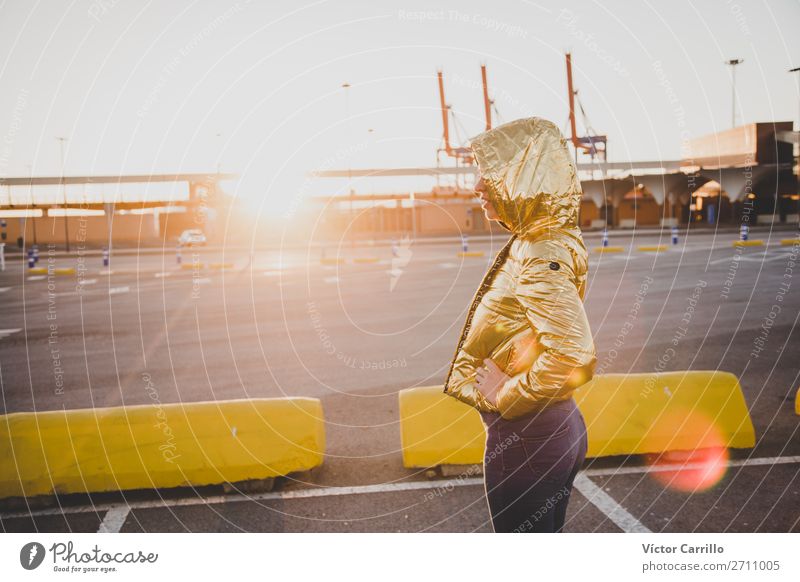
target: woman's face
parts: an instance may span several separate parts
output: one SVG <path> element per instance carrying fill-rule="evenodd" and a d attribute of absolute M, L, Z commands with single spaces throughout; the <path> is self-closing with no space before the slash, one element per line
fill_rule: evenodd
<path fill-rule="evenodd" d="M 484 211 L 485 215 L 488 220 L 499 220 L 499 216 L 493 204 L 489 198 L 487 187 L 481 175 L 475 185 L 474 190 L 478 195 L 482 202 L 481 206 Z"/>

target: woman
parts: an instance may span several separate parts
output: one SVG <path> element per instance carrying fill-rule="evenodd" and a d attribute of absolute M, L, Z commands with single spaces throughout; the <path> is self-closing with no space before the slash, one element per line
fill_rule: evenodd
<path fill-rule="evenodd" d="M 583 305 L 587 273 L 587 254 L 577 222 L 582 192 L 564 137 L 552 122 L 532 117 L 501 125 L 474 138 L 470 145 L 481 174 L 475 188 L 481 199 L 486 216 L 502 225 L 513 234 L 487 272 L 473 300 L 443 391 L 480 411 L 488 433 L 484 464 L 485 486 L 495 532 L 562 531 L 573 480 L 586 455 L 586 430 L 583 418 L 571 394 L 592 377 L 596 361 L 594 345 Z"/>

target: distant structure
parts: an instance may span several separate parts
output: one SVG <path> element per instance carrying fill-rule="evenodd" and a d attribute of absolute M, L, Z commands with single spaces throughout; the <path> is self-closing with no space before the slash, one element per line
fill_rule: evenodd
<path fill-rule="evenodd" d="M 687 225 L 799 223 L 800 203 L 791 138 L 792 122 L 749 124 L 691 140 L 687 145 L 684 160 L 600 163 L 605 177 L 594 179 L 599 162 L 578 165 L 584 195 L 581 206 L 580 224 L 583 229 L 649 227 Z M 344 197 L 323 197 L 316 199 L 325 209 L 325 222 L 334 232 L 346 230 L 366 237 L 388 233 L 411 233 L 434 235 L 461 232 L 488 233 L 492 227 L 484 219 L 479 202 L 468 188 L 451 187 L 406 194 L 367 194 Z M 454 168 L 407 168 L 351 170 L 351 177 L 476 175 L 475 166 L 462 166 Z M 319 177 L 344 177 L 341 170 L 316 172 Z M 348 212 L 344 202 L 356 203 L 354 211 Z"/>
<path fill-rule="evenodd" d="M 67 221 L 71 247 L 80 248 L 81 244 L 93 245 L 165 243 L 172 244 L 184 229 L 199 228 L 212 235 L 215 227 L 230 209 L 230 202 L 220 189 L 220 181 L 237 179 L 237 175 L 209 173 L 205 174 L 168 174 L 146 175 L 40 177 L 18 177 L 0 178 L 0 216 L 6 222 L 6 244 L 28 245 L 65 244 L 63 222 Z"/>

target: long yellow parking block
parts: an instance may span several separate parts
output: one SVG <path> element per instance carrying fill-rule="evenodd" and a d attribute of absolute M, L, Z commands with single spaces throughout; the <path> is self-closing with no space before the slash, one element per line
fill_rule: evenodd
<path fill-rule="evenodd" d="M 652 374 L 617 374 L 599 375 L 576 391 L 575 398 L 587 424 L 589 444 L 587 456 L 593 457 L 661 452 L 669 450 L 689 450 L 718 446 L 749 448 L 755 445 L 755 431 L 738 380 L 733 374 L 716 371 L 687 371 Z M 474 409 L 442 393 L 441 385 L 402 390 L 399 395 L 400 428 L 404 467 L 432 467 L 445 464 L 474 464 L 482 462 L 485 443 L 485 431 L 479 415 Z"/>
<path fill-rule="evenodd" d="M 310 398 L 277 398 L 137 406 L 28 413 L 14 413 L 0 416 L 0 498 L 59 493 L 93 492 L 147 488 L 162 488 L 191 485 L 197 486 L 268 478 L 310 469 L 322 463 L 325 444 L 322 408 L 319 400 Z"/>

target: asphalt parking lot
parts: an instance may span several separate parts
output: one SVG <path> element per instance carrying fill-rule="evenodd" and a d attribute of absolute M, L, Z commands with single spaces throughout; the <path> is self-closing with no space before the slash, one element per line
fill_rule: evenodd
<path fill-rule="evenodd" d="M 222 494 L 218 491 L 143 492 L 60 499 L 62 506 L 5 509 L 0 515 L 4 531 L 274 531 L 490 531 L 481 477 L 473 472 L 436 479 L 401 466 L 396 392 L 407 387 L 442 383 L 469 303 L 488 262 L 504 241 L 500 239 L 471 245 L 486 256 L 458 258 L 459 245 L 411 243 L 394 259 L 388 246 L 343 247 L 344 263 L 321 265 L 319 250 L 183 254 L 184 268 L 177 268 L 174 253 L 114 256 L 110 274 L 104 272 L 99 257 L 52 257 L 58 267 L 87 266 L 80 276 L 30 275 L 20 261 L 10 261 L 0 278 L 3 315 L 0 333 L 0 375 L 3 413 L 140 404 L 149 402 L 141 374 L 149 374 L 163 403 L 278 396 L 312 396 L 322 399 L 326 419 L 327 455 L 322 467 L 283 481 L 271 492 Z M 724 370 L 738 375 L 756 430 L 756 447 L 732 451 L 723 476 L 707 491 L 686 493 L 664 484 L 640 457 L 587 460 L 570 505 L 566 531 L 800 531 L 800 418 L 794 414 L 794 398 L 800 383 L 798 320 L 800 316 L 799 248 L 778 241 L 795 233 L 754 233 L 751 237 L 765 239 L 765 247 L 732 248 L 733 235 L 693 234 L 661 253 L 637 252 L 636 245 L 670 243 L 650 236 L 622 243 L 625 253 L 592 255 L 586 305 L 597 347 L 599 372 L 650 372 L 660 363 L 677 332 L 681 340 L 668 359 L 665 370 Z M 636 315 L 622 345 L 615 341 L 634 306 Z M 40 265 L 50 260 L 44 248 Z"/>

